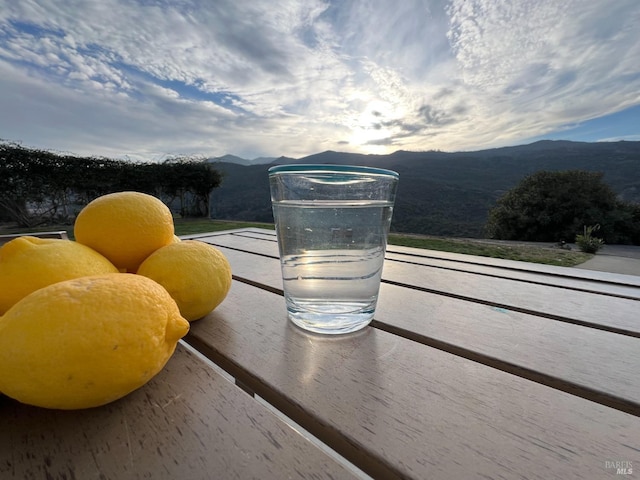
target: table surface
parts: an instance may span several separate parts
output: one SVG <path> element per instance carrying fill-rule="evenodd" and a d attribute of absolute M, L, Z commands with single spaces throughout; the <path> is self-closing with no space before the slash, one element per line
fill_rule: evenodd
<path fill-rule="evenodd" d="M 640 477 L 640 277 L 392 246 L 388 246 L 378 307 L 372 324 L 356 334 L 332 337 L 309 334 L 292 325 L 286 318 L 275 233 L 271 230 L 245 229 L 190 236 L 218 247 L 230 261 L 235 279 L 227 298 L 213 313 L 195 322 L 162 372 L 142 388 L 108 406 L 78 411 L 55 411 L 26 406 L 0 396 L 0 478 L 178 478 L 182 479 L 235 478 L 504 478 L 612 478 L 621 472 Z"/>

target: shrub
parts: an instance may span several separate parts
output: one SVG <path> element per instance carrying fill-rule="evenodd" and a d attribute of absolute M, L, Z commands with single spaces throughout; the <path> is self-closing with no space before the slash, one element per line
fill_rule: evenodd
<path fill-rule="evenodd" d="M 593 232 L 594 232 L 600 229 L 600 225 L 598 224 L 593 226 L 584 226 L 583 234 L 578 234 L 576 237 L 576 243 L 582 252 L 589 253 L 595 253 L 604 245 L 604 241 L 601 238 L 593 236 Z"/>
<path fill-rule="evenodd" d="M 489 213 L 487 232 L 490 237 L 507 240 L 554 242 L 560 239 L 573 238 L 582 225 L 601 225 L 600 236 L 610 243 L 620 243 L 616 229 L 629 224 L 627 220 L 631 215 L 631 211 L 623 211 L 623 203 L 617 200 L 615 192 L 604 182 L 602 173 L 576 170 L 567 171 L 540 171 L 526 177 L 515 187 L 503 195 Z"/>

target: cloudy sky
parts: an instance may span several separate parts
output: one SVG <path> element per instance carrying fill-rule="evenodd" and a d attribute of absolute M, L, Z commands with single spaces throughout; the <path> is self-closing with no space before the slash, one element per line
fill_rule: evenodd
<path fill-rule="evenodd" d="M 398 150 L 471 150 L 526 143 L 544 138 L 595 141 L 619 139 L 640 140 L 640 0 L 41 0 L 0 0 L 0 138 L 33 147 L 69 153 L 157 161 L 173 155 L 219 156 L 230 153 L 248 158 L 285 155 L 297 158 L 326 150 L 386 154 Z"/>

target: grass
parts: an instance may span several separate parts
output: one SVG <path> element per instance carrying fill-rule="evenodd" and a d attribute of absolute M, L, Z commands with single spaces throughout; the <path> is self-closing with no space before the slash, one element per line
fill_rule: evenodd
<path fill-rule="evenodd" d="M 480 239 L 463 239 L 391 234 L 389 240 L 389 244 L 457 253 L 545 264 L 571 267 L 585 262 L 593 256 L 579 251 L 562 249 L 549 246 L 541 246 L 515 243 L 509 244 Z"/>
<path fill-rule="evenodd" d="M 463 239 L 392 233 L 389 238 L 389 244 L 410 247 L 466 254 L 545 264 L 571 267 L 582 263 L 593 256 L 579 251 L 525 244 L 508 244 L 480 239 Z M 200 219 L 175 219 L 175 229 L 177 235 L 189 235 L 217 231 L 252 227 L 274 229 L 273 224 L 264 223 Z M 67 231 L 69 238 L 73 239 L 73 226 L 67 225 L 57 225 L 27 229 L 4 225 L 0 225 L 0 234 L 23 233 L 30 233 L 42 231 L 56 231 L 63 230 Z"/>

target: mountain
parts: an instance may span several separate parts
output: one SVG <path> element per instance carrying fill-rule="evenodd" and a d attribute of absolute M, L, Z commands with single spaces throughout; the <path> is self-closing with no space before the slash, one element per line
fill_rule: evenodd
<path fill-rule="evenodd" d="M 289 163 L 345 164 L 370 166 L 395 170 L 401 175 L 392 224 L 392 231 L 451 236 L 482 237 L 484 225 L 489 211 L 502 194 L 516 185 L 527 175 L 542 170 L 582 170 L 602 172 L 604 181 L 625 201 L 640 203 L 640 142 L 604 142 L 598 143 L 559 141 L 540 141 L 527 145 L 490 149 L 478 151 L 449 153 L 436 151 L 420 152 L 398 151 L 388 155 L 367 155 L 328 151 L 297 159 L 281 157 L 267 164 L 241 164 L 237 162 L 217 161 L 215 167 L 224 173 L 223 184 L 212 193 L 212 218 L 272 222 L 270 199 L 267 171 L 271 165 Z"/>
<path fill-rule="evenodd" d="M 231 154 L 229 154 L 219 157 L 210 157 L 205 160 L 208 163 L 227 163 L 241 165 L 245 166 L 263 164 L 267 164 L 273 162 L 275 159 L 271 157 L 259 157 L 255 159 L 251 160 L 239 157 Z"/>
<path fill-rule="evenodd" d="M 211 157 L 204 160 L 208 163 L 226 163 L 242 165 L 246 166 L 251 165 L 251 161 L 234 155 L 227 154 L 221 157 Z"/>

